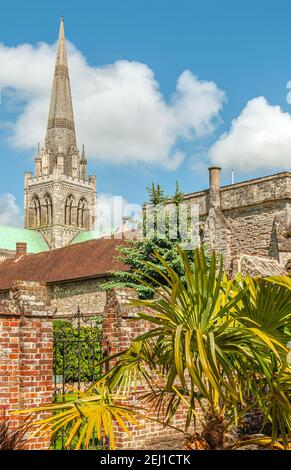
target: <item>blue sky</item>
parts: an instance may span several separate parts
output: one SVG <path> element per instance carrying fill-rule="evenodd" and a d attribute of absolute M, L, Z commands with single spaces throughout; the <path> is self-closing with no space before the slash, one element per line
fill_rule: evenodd
<path fill-rule="evenodd" d="M 213 82 L 216 88 L 213 92 L 218 108 L 208 117 L 207 128 L 200 136 L 189 121 L 185 132 L 176 129 L 176 138 L 171 145 L 170 158 L 177 152 L 183 155 L 181 163 L 176 165 L 160 164 L 160 153 L 154 149 L 149 162 L 146 158 L 127 158 L 127 148 L 122 151 L 126 155 L 115 159 L 109 144 L 110 157 L 101 158 L 97 143 L 89 156 L 89 173 L 97 175 L 98 192 L 121 195 L 130 202 L 142 203 L 146 197 L 146 187 L 153 181 L 161 183 L 167 193 L 172 194 L 177 178 L 184 192 L 191 192 L 208 186 L 207 165 L 217 161 L 223 168 L 222 178 L 224 184 L 230 183 L 232 167 L 237 181 L 290 169 L 289 146 L 291 156 L 291 108 L 286 99 L 288 82 L 291 78 L 291 3 L 287 0 L 243 0 L 202 0 L 124 0 L 50 1 L 42 2 L 31 0 L 25 2 L 16 0 L 1 5 L 0 41 L 13 56 L 12 48 L 27 43 L 34 46 L 40 41 L 53 45 L 57 38 L 60 14 L 64 14 L 66 36 L 87 61 L 86 67 L 98 72 L 98 68 L 121 61 L 145 64 L 142 74 L 151 70 L 164 105 L 172 106 L 178 78 L 186 70 L 190 72 L 186 86 L 197 87 L 191 77 L 195 75 L 200 81 Z M 13 77 L 8 76 L 11 84 L 2 90 L 2 104 L 0 108 L 0 128 L 1 182 L 0 199 L 5 192 L 14 195 L 21 211 L 23 200 L 23 172 L 33 168 L 33 151 L 28 141 L 22 146 L 21 139 L 11 138 L 14 123 L 19 119 L 30 97 L 27 89 L 15 89 Z M 16 66 L 15 71 L 25 81 L 33 71 L 26 65 L 21 72 Z M 186 94 L 179 105 L 179 127 L 183 118 L 183 106 L 188 106 Z M 104 112 L 97 99 L 95 113 Z M 116 132 L 108 133 L 108 140 L 116 139 Z M 195 111 L 195 101 L 184 113 Z M 239 121 L 231 130 L 231 121 L 240 117 Z M 71 75 L 72 92 L 77 87 Z M 219 97 L 217 90 L 225 92 L 225 98 Z M 6 63 L 2 58 L 1 69 L 5 69 Z M 225 132 L 223 142 L 216 143 Z M 131 137 L 127 132 L 127 145 Z M 110 129 L 110 121 L 106 129 Z"/>

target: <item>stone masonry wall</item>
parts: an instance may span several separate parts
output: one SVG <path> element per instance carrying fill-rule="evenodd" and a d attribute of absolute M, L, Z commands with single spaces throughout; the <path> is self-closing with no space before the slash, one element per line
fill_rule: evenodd
<path fill-rule="evenodd" d="M 245 254 L 261 256 L 265 257 L 269 256 L 274 258 L 279 261 L 279 248 L 278 243 L 281 238 L 283 241 L 280 250 L 288 251 L 288 243 L 286 230 L 287 224 L 287 220 L 279 227 L 275 227 L 277 215 L 283 212 L 283 219 L 287 219 L 287 213 L 284 201 L 273 202 L 260 205 L 231 210 L 224 213 L 232 229 L 232 238 L 231 247 L 233 251 L 237 251 L 237 254 Z M 287 242 L 284 242 L 284 235 Z"/>
<path fill-rule="evenodd" d="M 103 316 L 106 302 L 106 292 L 101 289 L 101 285 L 109 278 L 99 278 L 95 279 L 87 279 L 76 281 L 60 282 L 47 284 L 48 295 L 53 315 L 55 319 L 69 319 L 76 314 L 77 306 L 79 305 L 82 315 L 87 316 Z M 9 299 L 10 294 L 8 290 L 0 291 L 0 301 Z"/>
<path fill-rule="evenodd" d="M 104 314 L 104 322 L 103 331 L 104 339 L 109 341 L 111 355 L 126 349 L 135 337 L 144 333 L 152 327 L 149 323 L 137 318 L 137 308 L 128 305 L 130 299 L 136 296 L 134 289 L 124 288 L 122 289 L 114 289 L 107 293 L 107 301 Z M 160 423 L 156 421 L 157 413 L 147 405 L 143 411 L 148 419 L 138 419 L 139 427 L 135 425 L 129 425 L 130 436 L 120 429 L 116 429 L 116 439 L 117 449 L 150 449 L 158 440 L 160 449 L 167 449 L 167 441 L 173 439 L 178 442 L 184 441 L 183 434 L 178 430 L 184 430 L 186 419 L 186 410 L 182 407 L 172 420 L 171 427 L 165 427 Z M 139 387 L 128 399 L 127 403 L 132 406 L 137 406 L 141 407 L 142 403 L 138 399 L 139 394 L 143 394 L 147 390 L 143 387 Z"/>
<path fill-rule="evenodd" d="M 104 279 L 85 279 L 81 281 L 65 282 L 60 282 L 56 284 L 52 284 L 48 285 L 48 290 L 51 304 L 55 319 L 56 318 L 68 318 L 76 313 L 77 306 L 79 305 L 82 315 L 103 315 L 106 301 L 106 295 L 105 291 L 101 290 L 100 286 L 104 281 Z"/>
<path fill-rule="evenodd" d="M 5 260 L 9 258 L 11 258 L 15 257 L 15 250 L 1 249 L 0 247 L 0 263 Z"/>
<path fill-rule="evenodd" d="M 24 282 L 16 281 L 13 286 L 8 300 L 0 300 L 0 420 L 4 415 L 9 417 L 11 411 L 32 407 L 50 402 L 52 395 L 52 357 L 53 353 L 52 336 L 52 315 L 48 303 L 47 289 L 43 284 L 32 282 Z M 24 447 L 29 450 L 38 449 L 48 449 L 50 442 L 50 436 L 30 439 Z M 16 428 L 22 421 L 22 416 L 12 416 L 12 423 Z"/>
<path fill-rule="evenodd" d="M 188 203 L 199 205 L 200 222 L 205 233 L 205 241 L 214 249 L 223 252 L 227 268 L 237 256 L 244 254 L 275 258 L 283 267 L 291 257 L 291 174 L 286 172 L 279 174 L 221 187 L 220 192 L 220 206 L 213 210 L 211 203 L 211 196 L 209 190 L 186 195 L 185 199 Z"/>

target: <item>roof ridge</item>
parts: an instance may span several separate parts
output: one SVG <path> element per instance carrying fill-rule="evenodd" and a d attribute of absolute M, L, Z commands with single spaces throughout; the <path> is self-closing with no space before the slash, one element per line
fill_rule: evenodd
<path fill-rule="evenodd" d="M 69 281 L 74 281 L 86 278 L 93 278 L 108 277 L 112 271 L 126 271 L 130 268 L 115 258 L 117 254 L 116 247 L 126 242 L 124 240 L 111 238 L 112 239 L 104 239 L 90 240 L 86 242 L 43 252 L 32 254 L 27 254 L 19 259 L 15 263 L 15 258 L 8 259 L 0 263 L 0 290 L 6 290 L 10 288 L 14 280 L 32 281 L 36 281 L 48 283 L 53 283 Z"/>

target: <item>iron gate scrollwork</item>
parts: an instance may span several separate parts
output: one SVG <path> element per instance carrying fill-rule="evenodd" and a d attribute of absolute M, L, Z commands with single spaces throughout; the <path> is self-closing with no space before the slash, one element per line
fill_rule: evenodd
<path fill-rule="evenodd" d="M 81 314 L 80 308 L 78 305 L 76 314 L 71 317 L 69 321 L 59 320 L 55 321 L 54 335 L 53 364 L 54 402 L 63 402 L 73 399 L 78 396 L 78 392 L 84 392 L 95 382 L 99 379 L 105 371 L 104 365 L 99 362 L 105 357 L 109 357 L 109 346 L 108 341 L 105 341 L 105 348 L 102 347 L 103 340 L 102 329 L 102 323 L 98 317 L 88 319 Z M 66 437 L 64 429 L 53 435 L 52 446 L 56 450 L 64 449 Z M 93 435 L 91 448 L 102 447 L 102 443 L 98 442 Z"/>

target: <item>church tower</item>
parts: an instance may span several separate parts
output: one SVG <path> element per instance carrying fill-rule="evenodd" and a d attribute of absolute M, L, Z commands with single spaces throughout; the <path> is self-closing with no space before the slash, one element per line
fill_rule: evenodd
<path fill-rule="evenodd" d="M 68 245 L 79 231 L 88 231 L 94 229 L 96 216 L 96 176 L 87 177 L 85 148 L 83 144 L 81 156 L 77 146 L 67 58 L 63 18 L 61 18 L 54 75 L 49 110 L 47 129 L 43 150 L 38 143 L 35 161 L 35 173 L 25 173 L 24 207 L 25 213 L 25 228 L 40 231 L 47 242 L 50 248 L 57 248 Z"/>

